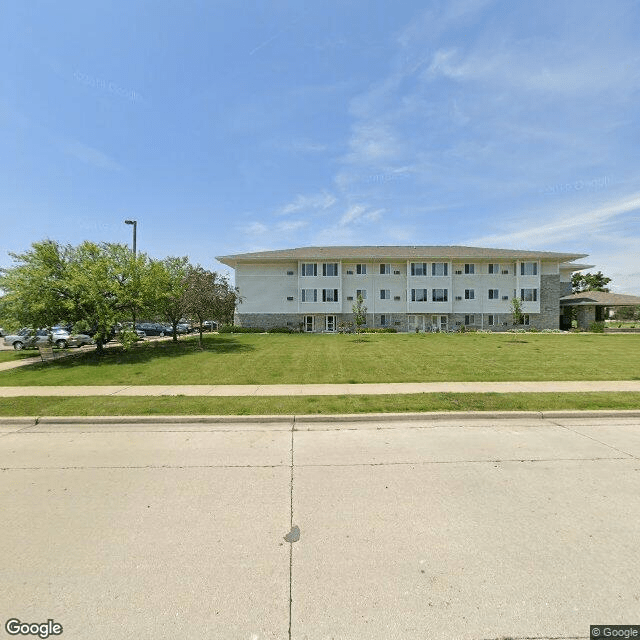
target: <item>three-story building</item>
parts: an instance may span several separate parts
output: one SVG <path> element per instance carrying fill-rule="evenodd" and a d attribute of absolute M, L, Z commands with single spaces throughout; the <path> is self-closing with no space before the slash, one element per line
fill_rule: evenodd
<path fill-rule="evenodd" d="M 242 300 L 236 311 L 236 324 L 263 328 L 288 327 L 310 332 L 334 332 L 342 322 L 353 322 L 353 306 L 360 294 L 367 309 L 367 325 L 371 327 L 395 327 L 398 331 L 455 330 L 461 326 L 478 329 L 505 330 L 512 326 L 512 298 L 520 299 L 526 325 L 540 329 L 557 329 L 560 321 L 560 297 L 571 293 L 571 273 L 585 267 L 572 261 L 585 257 L 581 254 L 451 246 L 328 246 L 238 254 L 218 257 L 219 261 L 235 269 L 235 282 Z"/>

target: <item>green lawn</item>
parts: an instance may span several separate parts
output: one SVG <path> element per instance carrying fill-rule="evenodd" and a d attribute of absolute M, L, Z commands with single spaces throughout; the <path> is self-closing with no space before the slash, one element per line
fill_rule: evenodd
<path fill-rule="evenodd" d="M 3 399 L 0 405 L 0 416 L 43 416 L 172 415 L 287 415 L 458 411 L 542 411 L 549 410 L 640 409 L 640 393 L 517 393 L 507 394 L 485 393 L 440 393 L 397 395 L 379 395 L 276 397 L 187 397 L 183 396 L 141 397 L 24 397 Z"/>
<path fill-rule="evenodd" d="M 347 335 L 263 334 L 205 335 L 205 350 L 199 350 L 194 337 L 182 339 L 177 343 L 158 341 L 141 344 L 126 353 L 119 347 L 107 349 L 104 358 L 98 358 L 94 352 L 74 353 L 67 358 L 48 364 L 36 364 L 0 373 L 0 386 L 33 385 L 125 385 L 325 383 L 400 382 L 425 381 L 585 380 L 640 379 L 640 335 L 632 334 L 466 334 L 391 334 Z"/>
<path fill-rule="evenodd" d="M 36 350 L 27 350 L 17 351 L 13 350 L 9 351 L 4 351 L 0 351 L 0 363 L 5 362 L 13 361 L 26 358 L 33 357 L 38 357 L 40 353 Z"/>

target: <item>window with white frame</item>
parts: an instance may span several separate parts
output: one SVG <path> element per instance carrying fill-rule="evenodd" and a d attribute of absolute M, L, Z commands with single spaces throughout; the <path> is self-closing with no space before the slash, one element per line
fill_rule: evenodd
<path fill-rule="evenodd" d="M 356 299 L 361 296 L 363 300 L 366 300 L 367 298 L 367 290 L 363 289 L 359 289 L 361 290 L 356 290 Z"/>
<path fill-rule="evenodd" d="M 323 263 L 323 276 L 338 276 L 338 263 Z"/>
<path fill-rule="evenodd" d="M 491 300 L 495 300 L 499 299 L 499 290 L 497 289 L 489 289 L 488 292 L 488 299 Z"/>
<path fill-rule="evenodd" d="M 380 299 L 383 300 L 387 300 L 391 298 L 390 294 L 390 290 L 386 289 L 382 289 L 381 291 L 380 289 Z"/>
<path fill-rule="evenodd" d="M 475 299 L 475 291 L 472 289 L 465 289 L 465 291 L 464 298 L 467 300 L 471 300 Z"/>
<path fill-rule="evenodd" d="M 380 317 L 380 322 L 381 326 L 387 326 L 389 323 L 389 316 L 384 314 L 383 313 Z"/>
<path fill-rule="evenodd" d="M 423 302 L 428 300 L 428 289 L 411 289 L 411 300 L 417 302 Z"/>
<path fill-rule="evenodd" d="M 338 289 L 323 289 L 322 302 L 338 302 Z"/>
<path fill-rule="evenodd" d="M 525 288 L 521 290 L 521 297 L 520 295 L 522 301 L 528 301 L 533 302 L 537 301 L 537 289 L 533 288 Z"/>
<path fill-rule="evenodd" d="M 488 273 L 491 274 L 500 274 L 500 265 L 496 263 L 491 263 L 489 264 L 488 265 Z"/>
<path fill-rule="evenodd" d="M 317 263 L 303 263 L 301 270 L 301 276 L 317 276 Z"/>
<path fill-rule="evenodd" d="M 495 323 L 495 316 L 490 314 L 489 313 L 487 322 L 489 326 L 493 326 Z"/>
<path fill-rule="evenodd" d="M 522 262 L 520 266 L 521 275 L 526 276 L 533 276 L 537 275 L 538 271 L 538 266 L 537 262 Z"/>
<path fill-rule="evenodd" d="M 475 264 L 471 263 L 469 264 L 465 264 L 464 267 L 464 273 L 467 274 L 474 274 L 475 272 Z"/>
<path fill-rule="evenodd" d="M 448 276 L 448 263 L 444 263 L 440 262 L 441 263 L 432 263 L 431 268 L 432 276 Z"/>
<path fill-rule="evenodd" d="M 301 289 L 301 302 L 317 302 L 317 289 Z"/>
<path fill-rule="evenodd" d="M 411 276 L 427 276 L 427 263 L 411 263 Z"/>
<path fill-rule="evenodd" d="M 383 275 L 389 275 L 391 266 L 392 265 L 384 263 L 386 264 L 380 264 L 380 274 Z"/>
<path fill-rule="evenodd" d="M 365 264 L 356 264 L 356 274 L 361 275 L 366 275 L 367 271 L 367 265 Z"/>
<path fill-rule="evenodd" d="M 469 315 L 465 315 L 465 325 L 471 325 L 475 324 L 475 315 L 471 314 Z"/>
<path fill-rule="evenodd" d="M 530 325 L 530 315 L 528 314 L 524 314 L 523 317 L 523 325 Z"/>
<path fill-rule="evenodd" d="M 432 302 L 448 302 L 448 289 L 432 289 Z"/>

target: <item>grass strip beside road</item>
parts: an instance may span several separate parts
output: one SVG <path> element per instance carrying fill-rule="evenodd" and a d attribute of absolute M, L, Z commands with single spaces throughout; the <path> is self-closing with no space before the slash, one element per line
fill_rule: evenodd
<path fill-rule="evenodd" d="M 290 384 L 457 381 L 562 380 L 640 380 L 640 334 L 493 334 L 467 333 L 463 334 L 366 334 L 362 335 L 258 334 L 209 335 L 205 337 L 204 350 L 199 350 L 195 337 L 181 338 L 179 342 L 155 341 L 138 345 L 126 352 L 119 346 L 110 347 L 100 358 L 94 351 L 75 352 L 68 357 L 46 364 L 34 364 L 0 373 L 0 386 L 234 384 Z"/>
<path fill-rule="evenodd" d="M 640 409 L 640 393 L 632 392 L 605 393 L 601 392 L 583 393 L 435 393 L 396 395 L 360 395 L 273 397 L 197 397 L 174 396 L 116 397 L 93 396 L 89 397 L 20 397 L 3 399 L 0 409 L 0 415 L 6 417 L 35 416 L 202 415 L 287 415 L 384 413 L 452 411 L 528 411 L 563 410 Z"/>

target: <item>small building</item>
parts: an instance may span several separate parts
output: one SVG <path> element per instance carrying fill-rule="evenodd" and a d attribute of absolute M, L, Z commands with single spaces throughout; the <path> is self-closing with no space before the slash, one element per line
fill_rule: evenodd
<path fill-rule="evenodd" d="M 270 328 L 285 327 L 310 332 L 335 332 L 342 323 L 353 322 L 353 305 L 361 294 L 367 309 L 367 327 L 392 327 L 399 331 L 455 330 L 461 327 L 502 331 L 512 328 L 511 302 L 514 297 L 521 301 L 525 326 L 541 329 L 558 329 L 560 325 L 560 299 L 571 293 L 571 274 L 588 266 L 573 262 L 586 256 L 582 254 L 454 246 L 321 246 L 220 256 L 217 260 L 235 269 L 235 282 L 242 300 L 236 311 L 235 323 L 242 326 Z"/>
<path fill-rule="evenodd" d="M 571 324 L 574 310 L 578 328 L 588 329 L 595 322 L 603 322 L 606 318 L 606 311 L 616 307 L 627 306 L 640 306 L 640 297 L 636 296 L 597 291 L 585 291 L 578 293 L 567 295 L 560 298 L 560 304 L 562 312 L 561 327 L 566 329 L 571 328 Z"/>

